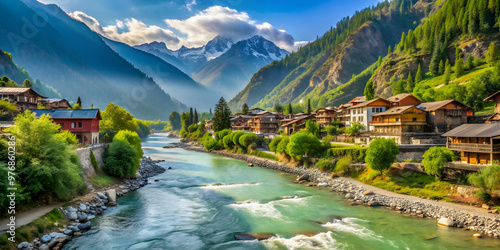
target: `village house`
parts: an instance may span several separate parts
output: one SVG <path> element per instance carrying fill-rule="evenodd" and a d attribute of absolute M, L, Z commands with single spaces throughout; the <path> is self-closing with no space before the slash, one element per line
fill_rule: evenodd
<path fill-rule="evenodd" d="M 56 124 L 60 125 L 61 130 L 66 130 L 76 135 L 78 140 L 81 145 L 95 144 L 99 143 L 99 121 L 102 120 L 99 109 L 61 109 L 57 110 L 51 109 L 31 109 L 30 111 L 34 113 L 36 117 L 40 117 L 45 114 L 50 116 Z"/>
<path fill-rule="evenodd" d="M 494 111 L 495 113 L 488 118 L 486 122 L 487 123 L 500 123 L 500 91 L 499 91 L 484 99 L 484 101 L 491 101 L 495 102 L 495 107 Z"/>
<path fill-rule="evenodd" d="M 279 127 L 279 120 L 276 116 L 272 115 L 273 116 L 256 116 L 251 119 L 248 123 L 252 124 L 250 129 L 252 133 L 259 134 L 274 134 L 278 131 Z"/>
<path fill-rule="evenodd" d="M 0 87 L 0 99 L 5 99 L 12 103 L 15 102 L 21 113 L 28 109 L 38 109 L 38 103 L 39 99 L 46 98 L 35 91 L 31 88 L 5 87 Z"/>
<path fill-rule="evenodd" d="M 205 131 L 209 132 L 213 132 L 212 126 L 213 124 L 213 120 L 208 120 L 210 121 L 206 121 L 205 124 Z"/>
<path fill-rule="evenodd" d="M 316 122 L 322 126 L 323 127 L 325 127 L 329 125 L 334 121 L 337 109 L 338 108 L 332 107 L 323 107 L 325 108 L 321 108 L 316 111 Z"/>
<path fill-rule="evenodd" d="M 407 93 L 403 93 L 393 96 L 390 97 L 386 99 L 387 101 L 391 102 L 391 106 L 416 106 L 422 103 L 422 101 L 411 94 Z"/>
<path fill-rule="evenodd" d="M 397 144 L 409 144 L 411 139 L 408 135 L 411 135 L 415 133 L 424 133 L 428 131 L 428 126 L 426 120 L 427 115 L 426 112 L 413 106 L 395 106 L 383 112 L 372 115 L 372 120 L 370 123 L 370 127 L 374 127 L 373 132 L 383 137 L 389 137 L 395 139 Z"/>
<path fill-rule="evenodd" d="M 473 115 L 473 109 L 455 100 L 446 100 L 444 101 L 438 101 L 436 102 L 422 103 L 416 107 L 422 109 L 428 113 L 427 120 L 433 131 L 431 132 L 443 133 L 459 126 L 467 123 L 467 117 Z"/>
<path fill-rule="evenodd" d="M 315 119 L 313 115 L 305 115 L 303 116 L 298 118 L 291 121 L 287 123 L 282 125 L 283 130 L 286 135 L 290 135 L 291 134 L 295 131 L 298 131 L 302 129 L 305 129 L 305 127 L 307 120 Z"/>
<path fill-rule="evenodd" d="M 491 123 L 489 124 L 464 124 L 442 135 L 447 137 L 446 144 L 447 148 L 460 153 L 460 163 L 475 164 L 490 165 L 492 162 L 500 160 L 500 123 Z"/>
<path fill-rule="evenodd" d="M 69 102 L 65 99 L 42 99 L 38 101 L 50 109 L 71 109 L 72 107 Z"/>
<path fill-rule="evenodd" d="M 372 120 L 372 115 L 382 112 L 391 107 L 391 103 L 384 99 L 380 98 L 376 98 L 369 101 L 362 102 L 348 108 L 347 109 L 350 113 L 351 120 L 345 125 L 350 126 L 354 122 L 360 122 L 365 127 L 365 131 L 369 131 L 373 130 L 373 127 L 370 127 L 370 123 Z"/>
<path fill-rule="evenodd" d="M 231 124 L 231 129 L 234 131 L 250 131 L 250 124 L 248 123 L 246 123 L 254 117 L 255 116 L 245 115 L 237 115 L 237 116 L 231 119 L 230 118 Z"/>

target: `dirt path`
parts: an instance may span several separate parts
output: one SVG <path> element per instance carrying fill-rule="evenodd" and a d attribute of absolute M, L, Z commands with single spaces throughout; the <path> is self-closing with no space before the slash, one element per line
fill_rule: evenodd
<path fill-rule="evenodd" d="M 37 207 L 24 212 L 18 213 L 20 214 L 15 215 L 16 219 L 15 221 L 16 223 L 16 228 L 18 228 L 31 222 L 39 218 L 49 212 L 53 209 L 62 206 L 62 203 L 56 203 L 54 204 Z M 9 218 L 4 218 L 0 220 L 0 234 L 1 234 L 5 233 L 8 229 L 10 227 L 6 225 L 11 222 Z"/>
<path fill-rule="evenodd" d="M 422 199 L 418 197 L 402 194 L 400 194 L 373 186 L 366 184 L 354 179 L 350 178 L 342 177 L 337 178 L 343 179 L 350 182 L 355 185 L 360 186 L 375 193 L 383 195 L 392 197 L 401 198 L 413 201 L 417 201 L 426 204 L 430 204 L 437 205 L 445 207 L 452 209 L 466 210 L 468 212 L 475 214 L 489 217 L 494 218 L 500 218 L 500 214 L 494 214 L 488 213 L 486 209 L 479 208 L 467 205 L 452 203 L 444 201 L 430 200 L 426 199 Z"/>

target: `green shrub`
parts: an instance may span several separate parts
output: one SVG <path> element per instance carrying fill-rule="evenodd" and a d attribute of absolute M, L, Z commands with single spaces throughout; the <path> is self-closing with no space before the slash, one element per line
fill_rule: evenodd
<path fill-rule="evenodd" d="M 259 141 L 259 137 L 253 133 L 247 133 L 239 137 L 239 145 L 240 145 L 246 148 L 251 148 L 255 149 Z"/>
<path fill-rule="evenodd" d="M 137 169 L 135 165 L 136 155 L 136 151 L 131 145 L 124 141 L 114 139 L 109 147 L 107 156 L 104 161 L 105 163 L 103 167 L 103 170 L 110 175 L 120 177 L 131 177 L 135 176 Z"/>
<path fill-rule="evenodd" d="M 340 158 L 336 164 L 335 167 L 334 171 L 338 174 L 341 175 L 345 174 L 349 172 L 349 166 L 351 165 L 352 161 L 352 160 L 349 156 L 345 156 L 341 158 Z"/>
<path fill-rule="evenodd" d="M 220 149 L 220 145 L 219 142 L 211 137 L 208 137 L 203 143 L 204 148 L 208 151 L 216 150 Z"/>
<path fill-rule="evenodd" d="M 223 141 L 224 147 L 229 150 L 230 149 L 234 146 L 234 145 L 231 139 L 231 135 L 226 135 L 225 137 L 224 135 Z"/>
<path fill-rule="evenodd" d="M 325 145 L 330 146 L 328 145 L 332 143 L 331 142 L 335 140 L 335 136 L 331 135 L 328 135 L 324 137 L 323 136 L 322 140 Z"/>
<path fill-rule="evenodd" d="M 228 129 L 224 129 L 215 133 L 215 138 L 217 141 L 221 141 L 225 136 L 231 134 L 232 132 L 232 131 Z"/>
<path fill-rule="evenodd" d="M 367 164 L 371 169 L 381 171 L 385 170 L 390 168 L 391 164 L 396 161 L 396 155 L 399 154 L 399 149 L 395 142 L 391 139 L 381 138 L 377 138 L 371 142 L 366 154 L 365 160 Z"/>
<path fill-rule="evenodd" d="M 198 129 L 198 124 L 191 124 L 188 128 L 188 132 L 191 133 L 192 133 Z"/>
<path fill-rule="evenodd" d="M 252 150 L 250 153 L 251 155 L 255 155 L 255 156 L 272 160 L 277 161 L 279 161 L 278 157 L 276 155 L 256 150 Z"/>
<path fill-rule="evenodd" d="M 180 134 L 182 138 L 186 138 L 189 134 L 184 128 L 181 128 L 180 132 L 179 130 L 179 136 Z"/>
<path fill-rule="evenodd" d="M 442 171 L 444 167 L 445 162 L 450 162 L 454 160 L 455 156 L 453 152 L 445 147 L 431 147 L 424 153 L 422 163 L 424 167 L 424 171 L 428 174 L 436 177 L 436 181 L 440 179 Z"/>
<path fill-rule="evenodd" d="M 302 160 L 305 154 L 310 157 L 319 155 L 321 153 L 322 147 L 321 143 L 318 138 L 307 130 L 301 130 L 291 136 L 290 142 L 287 146 L 287 153 L 292 157 L 298 160 Z"/>
<path fill-rule="evenodd" d="M 327 134 L 331 136 L 331 135 L 335 135 L 337 132 L 337 127 L 332 126 L 328 126 L 324 129 L 326 129 Z"/>
<path fill-rule="evenodd" d="M 90 157 L 91 163 L 95 171 L 98 172 L 99 168 L 97 161 L 94 154 L 93 153 L 93 152 L 90 148 Z"/>
<path fill-rule="evenodd" d="M 346 147 L 332 148 L 327 150 L 326 152 L 326 156 L 329 157 L 340 158 L 346 156 L 350 157 L 354 162 L 364 162 L 366 155 L 367 149 L 366 147 L 352 146 L 348 146 Z"/>
<path fill-rule="evenodd" d="M 269 143 L 269 147 L 270 151 L 275 152 L 276 152 L 277 147 L 278 145 L 284 137 L 279 136 L 274 138 L 273 138 L 271 142 Z"/>
<path fill-rule="evenodd" d="M 314 165 L 317 167 L 322 171 L 328 171 L 330 172 L 334 170 L 335 169 L 336 159 L 330 158 L 322 158 Z"/>
<path fill-rule="evenodd" d="M 500 184 L 500 165 L 496 164 L 485 167 L 478 172 L 473 174 L 468 174 L 468 180 L 471 185 L 478 187 L 482 189 L 481 195 L 488 200 L 491 196 L 492 192 L 498 188 Z"/>
<path fill-rule="evenodd" d="M 290 138 L 286 136 L 281 139 L 281 140 L 277 145 L 276 149 L 276 153 L 282 154 L 286 154 L 288 155 L 287 151 L 287 147 L 290 141 Z"/>
<path fill-rule="evenodd" d="M 118 140 L 124 141 L 125 142 L 129 144 L 135 151 L 136 152 L 133 159 L 133 166 L 132 175 L 130 176 L 135 176 L 135 172 L 136 173 L 140 166 L 140 161 L 143 155 L 142 145 L 141 142 L 142 142 L 140 138 L 136 132 L 134 132 L 126 130 L 122 130 L 117 133 L 113 139 L 113 141 Z"/>
<path fill-rule="evenodd" d="M 241 136 L 245 134 L 243 131 L 237 131 L 233 133 L 233 141 L 234 145 L 242 147 L 240 146 L 243 146 L 239 144 L 239 140 Z"/>
<path fill-rule="evenodd" d="M 104 173 L 102 173 L 95 176 L 94 176 L 90 179 L 92 186 L 96 189 L 103 188 L 112 185 L 117 184 L 121 182 L 120 179 L 110 176 Z"/>
<path fill-rule="evenodd" d="M 348 126 L 345 130 L 345 134 L 346 133 L 351 136 L 356 136 L 360 134 L 361 130 L 365 129 L 364 128 L 364 125 L 359 122 L 353 122 L 349 128 Z"/>

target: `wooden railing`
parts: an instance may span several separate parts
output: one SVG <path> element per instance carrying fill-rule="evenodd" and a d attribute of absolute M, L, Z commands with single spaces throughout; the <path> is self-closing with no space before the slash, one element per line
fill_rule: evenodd
<path fill-rule="evenodd" d="M 451 150 L 464 151 L 487 152 L 500 152 L 500 145 L 496 144 L 490 145 L 492 144 L 482 144 L 462 143 L 455 143 L 449 142 L 447 147 Z"/>

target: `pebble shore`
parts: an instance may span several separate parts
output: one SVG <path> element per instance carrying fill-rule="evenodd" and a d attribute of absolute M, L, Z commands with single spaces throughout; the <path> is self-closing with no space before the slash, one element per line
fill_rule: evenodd
<path fill-rule="evenodd" d="M 63 225 L 59 232 L 54 232 L 35 239 L 31 242 L 23 242 L 18 245 L 17 249 L 33 249 L 46 250 L 50 249 L 59 250 L 74 237 L 78 237 L 88 230 L 92 227 L 91 221 L 97 216 L 105 212 L 108 207 L 117 206 L 116 199 L 131 191 L 133 191 L 148 184 L 151 177 L 158 175 L 166 171 L 164 168 L 156 164 L 161 161 L 156 161 L 144 156 L 141 160 L 141 165 L 135 178 L 131 179 L 127 179 L 121 184 L 113 188 L 94 193 L 90 200 L 84 201 L 78 205 L 74 205 L 60 208 L 58 209 L 72 222 L 68 225 Z"/>
<path fill-rule="evenodd" d="M 330 187 L 334 191 L 344 195 L 349 201 L 349 205 L 357 205 L 380 206 L 395 210 L 399 213 L 409 214 L 423 218 L 435 218 L 442 225 L 467 229 L 496 238 L 500 237 L 500 215 L 496 214 L 486 214 L 470 210 L 455 204 L 448 204 L 411 196 L 406 198 L 396 197 L 403 195 L 394 194 L 394 196 L 384 195 L 375 193 L 360 185 L 356 184 L 347 178 L 330 178 L 328 174 L 322 173 L 316 169 L 307 169 L 301 166 L 291 166 L 278 162 L 247 155 L 230 153 L 226 151 L 211 151 L 210 153 L 244 161 L 257 166 L 280 171 L 292 174 L 299 176 L 298 180 L 305 180 L 316 183 L 317 186 L 324 187 Z M 207 153 L 205 148 L 183 144 L 181 147 L 187 150 Z"/>

